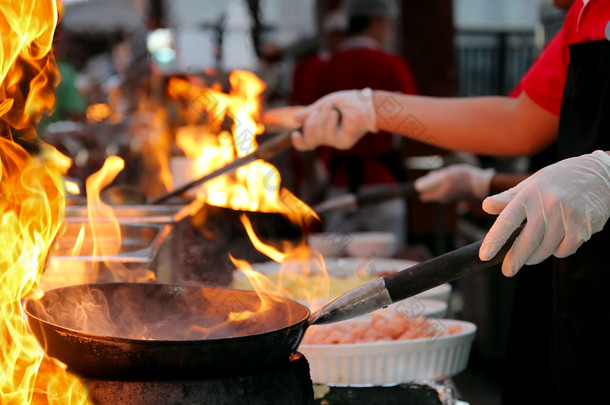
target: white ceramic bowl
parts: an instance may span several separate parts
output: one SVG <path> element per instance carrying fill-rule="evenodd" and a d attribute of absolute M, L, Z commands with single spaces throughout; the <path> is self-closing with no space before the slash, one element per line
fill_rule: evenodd
<path fill-rule="evenodd" d="M 452 291 L 452 284 L 447 283 L 434 287 L 415 296 L 424 299 L 428 299 L 444 301 L 444 302 L 449 303 Z"/>
<path fill-rule="evenodd" d="M 324 257 L 324 263 L 329 276 L 334 277 L 354 277 L 358 275 L 365 274 L 366 276 L 362 278 L 362 283 L 373 280 L 376 276 L 383 276 L 408 268 L 418 263 L 414 261 L 397 259 L 393 258 L 369 257 Z M 448 282 L 416 295 L 417 298 L 424 299 L 440 300 L 448 304 L 452 291 L 452 286 Z M 252 264 L 253 269 L 263 274 L 269 275 L 280 272 L 283 264 L 272 261 L 267 262 Z M 318 261 L 312 259 L 306 261 L 305 267 L 313 270 Z M 355 285 L 346 289 L 344 284 L 338 284 L 337 287 L 341 287 L 337 293 L 344 293 L 357 286 Z M 293 269 L 299 265 L 299 261 L 290 261 L 285 264 L 288 268 Z M 239 272 L 235 272 L 235 279 L 237 280 L 246 277 Z M 235 288 L 249 288 L 241 284 Z M 340 294 L 330 295 L 330 299 L 334 298 Z M 331 286 L 331 293 L 337 289 Z M 336 285 L 340 280 L 334 280 Z"/>
<path fill-rule="evenodd" d="M 410 317 L 414 317 L 423 316 L 429 318 L 442 318 L 446 316 L 448 307 L 447 303 L 439 300 L 431 299 L 421 299 L 417 297 L 411 297 L 391 305 L 385 308 L 377 310 L 382 312 L 389 311 L 395 312 Z M 330 301 L 318 300 L 313 301 L 313 308 L 310 308 L 312 312 L 318 309 Z M 309 302 L 298 300 L 301 304 L 310 307 Z M 361 319 L 371 316 L 369 315 L 364 315 L 354 319 Z"/>
<path fill-rule="evenodd" d="M 349 276 L 363 273 L 377 276 L 390 274 L 407 268 L 417 264 L 419 262 L 408 260 L 379 257 L 342 257 L 324 256 L 323 259 L 326 270 L 331 276 Z M 269 261 L 252 264 L 252 268 L 257 271 L 264 274 L 277 273 L 284 266 L 292 268 L 298 265 L 300 261 L 295 259 L 290 259 L 283 264 L 273 261 Z M 317 259 L 305 259 L 304 265 L 311 269 L 320 261 Z"/>
<path fill-rule="evenodd" d="M 416 296 L 397 302 L 382 310 L 397 312 L 409 317 L 415 317 L 422 316 L 430 318 L 444 318 L 447 314 L 448 304 L 442 300 L 420 298 Z"/>
<path fill-rule="evenodd" d="M 344 250 L 346 254 L 353 257 L 390 257 L 395 254 L 398 248 L 398 242 L 395 234 L 387 232 L 359 232 L 348 234 L 348 240 Z"/>
<path fill-rule="evenodd" d="M 307 236 L 307 240 L 308 246 L 314 249 L 325 257 L 338 257 L 343 255 L 348 240 L 349 240 L 348 236 L 338 233 L 312 233 Z"/>
<path fill-rule="evenodd" d="M 364 273 L 373 276 L 390 274 L 397 271 L 403 270 L 419 263 L 414 261 L 390 258 L 366 257 L 324 257 L 324 263 L 327 271 L 330 276 L 339 277 L 346 277 Z M 448 302 L 453 287 L 448 283 L 433 288 L 416 295 L 418 298 L 432 299 L 436 299 Z M 267 262 L 252 264 L 253 269 L 263 274 L 270 274 L 279 272 L 283 264 L 272 261 Z M 307 260 L 310 270 L 315 266 L 316 260 Z M 236 277 L 242 277 L 241 273 L 236 272 Z M 295 267 L 287 262 L 287 266 Z"/>
<path fill-rule="evenodd" d="M 323 345 L 301 345 L 298 350 L 308 359 L 312 382 L 336 386 L 391 386 L 423 379 L 434 380 L 447 378 L 457 374 L 466 368 L 476 331 L 476 325 L 464 321 L 441 319 L 435 319 L 438 328 L 447 328 L 452 325 L 459 325 L 463 328 L 461 332 L 440 337 L 366 343 Z"/>

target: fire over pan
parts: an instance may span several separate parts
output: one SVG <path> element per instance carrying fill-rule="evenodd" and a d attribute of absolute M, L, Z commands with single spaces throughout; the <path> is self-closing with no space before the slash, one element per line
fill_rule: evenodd
<path fill-rule="evenodd" d="M 160 284 L 112 283 L 69 286 L 47 292 L 42 298 L 26 300 L 25 311 L 32 331 L 47 353 L 67 364 L 70 370 L 82 376 L 140 378 L 147 376 L 163 376 L 174 379 L 177 375 L 233 374 L 273 367 L 287 361 L 297 349 L 307 328 L 311 325 L 335 322 L 367 313 L 444 283 L 452 281 L 471 273 L 500 263 L 520 230 L 519 228 L 497 256 L 487 263 L 478 260 L 479 241 L 393 274 L 368 283 L 337 298 L 312 315 L 305 306 L 291 300 L 272 300 L 268 311 L 249 318 L 242 311 L 255 310 L 262 304 L 255 292 L 222 288 Z M 225 325 L 231 313 L 239 313 L 249 320 Z"/>

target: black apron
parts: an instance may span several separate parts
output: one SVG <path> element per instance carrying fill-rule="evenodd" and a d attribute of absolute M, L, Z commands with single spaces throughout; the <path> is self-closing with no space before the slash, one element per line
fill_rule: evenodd
<path fill-rule="evenodd" d="M 553 307 L 551 375 L 552 399 L 549 403 L 562 404 L 608 403 L 607 387 L 610 380 L 610 261 L 608 256 L 610 252 L 610 224 L 606 224 L 605 228 L 582 245 L 575 254 L 563 259 L 555 259 L 553 271 Z M 570 45 L 571 60 L 565 87 L 559 123 L 557 146 L 559 160 L 592 152 L 597 149 L 610 150 L 610 41 L 603 40 Z"/>

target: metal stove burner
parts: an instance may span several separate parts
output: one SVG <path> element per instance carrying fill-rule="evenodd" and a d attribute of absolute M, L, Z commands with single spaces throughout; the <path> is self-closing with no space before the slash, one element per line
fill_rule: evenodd
<path fill-rule="evenodd" d="M 297 356 L 286 365 L 276 369 L 252 374 L 227 377 L 216 377 L 188 380 L 172 380 L 170 375 L 167 380 L 107 380 L 86 378 L 82 380 L 90 392 L 90 397 L 96 405 L 115 405 L 119 404 L 140 405 L 196 405 L 206 404 L 223 405 L 246 404 L 269 405 L 283 404 L 298 405 L 309 405 L 313 403 L 313 387 L 309 372 L 309 366 L 304 356 Z"/>

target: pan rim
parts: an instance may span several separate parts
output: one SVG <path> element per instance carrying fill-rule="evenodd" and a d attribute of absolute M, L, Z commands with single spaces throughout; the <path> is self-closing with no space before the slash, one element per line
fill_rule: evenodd
<path fill-rule="evenodd" d="M 27 298 L 23 300 L 22 308 L 28 319 L 29 320 L 34 320 L 41 325 L 47 325 L 53 328 L 59 333 L 76 336 L 80 338 L 94 341 L 103 342 L 121 343 L 133 345 L 149 345 L 154 344 L 159 346 L 168 345 L 179 345 L 183 346 L 198 345 L 204 341 L 209 344 L 220 343 L 224 343 L 228 340 L 233 342 L 237 342 L 243 339 L 250 339 L 254 337 L 263 337 L 267 335 L 274 335 L 281 331 L 295 327 L 307 326 L 307 322 L 310 316 L 309 308 L 302 304 L 292 299 L 272 294 L 268 294 L 284 299 L 292 305 L 304 310 L 304 315 L 296 321 L 284 326 L 258 333 L 210 339 L 184 340 L 150 339 L 141 339 L 113 336 L 108 336 L 89 333 L 66 327 L 53 322 L 48 321 L 33 313 L 28 307 L 29 303 L 41 300 L 44 296 L 37 298 Z M 169 283 L 154 283 L 107 282 L 103 283 L 94 283 L 78 284 L 56 288 L 45 292 L 46 293 L 63 289 L 71 289 L 77 287 L 90 287 L 114 285 L 151 285 L 169 288 L 173 287 L 182 288 L 205 288 L 218 289 L 228 291 L 236 291 L 251 294 L 258 294 L 253 291 L 202 285 L 198 286 Z"/>

